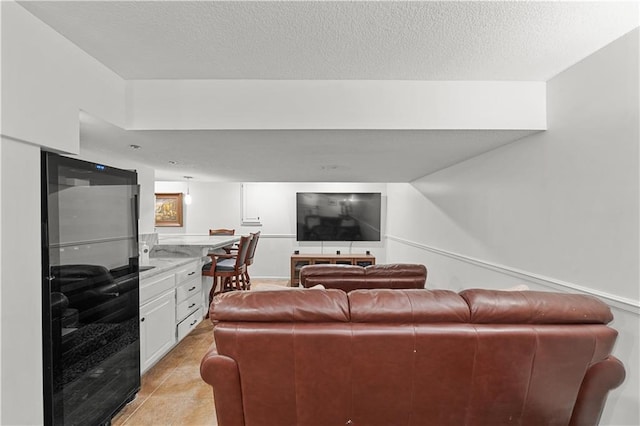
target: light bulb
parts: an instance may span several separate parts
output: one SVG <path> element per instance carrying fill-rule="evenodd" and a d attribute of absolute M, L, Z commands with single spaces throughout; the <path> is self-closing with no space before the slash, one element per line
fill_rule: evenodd
<path fill-rule="evenodd" d="M 192 202 L 192 198 L 189 191 L 190 187 L 189 186 L 189 182 L 192 177 L 190 176 L 184 176 L 184 177 L 187 181 L 187 192 L 184 198 L 184 202 L 186 205 L 190 205 Z"/>

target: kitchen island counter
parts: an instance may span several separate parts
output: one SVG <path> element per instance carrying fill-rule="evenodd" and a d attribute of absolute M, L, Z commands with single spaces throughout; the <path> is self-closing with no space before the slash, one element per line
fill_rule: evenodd
<path fill-rule="evenodd" d="M 185 235 L 158 235 L 158 242 L 153 248 L 151 252 L 151 258 L 188 257 L 202 257 L 206 256 L 208 252 L 217 250 L 230 245 L 240 240 L 240 236 L 231 236 Z"/>

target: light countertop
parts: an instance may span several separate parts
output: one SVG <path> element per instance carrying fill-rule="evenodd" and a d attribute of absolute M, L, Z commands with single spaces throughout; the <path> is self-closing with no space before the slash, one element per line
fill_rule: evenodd
<path fill-rule="evenodd" d="M 151 252 L 151 258 L 184 257 L 195 257 L 206 256 L 208 252 L 217 250 L 230 245 L 240 240 L 240 236 L 219 236 L 197 235 L 159 235 L 157 244 L 155 244 Z"/>
<path fill-rule="evenodd" d="M 142 265 L 139 267 L 144 268 L 147 266 L 153 266 L 154 268 L 140 272 L 139 276 L 141 280 L 149 278 L 163 273 L 175 268 L 189 263 L 195 261 L 200 261 L 203 259 L 199 257 L 170 257 L 166 258 L 150 258 L 148 265 Z"/>
<path fill-rule="evenodd" d="M 240 236 L 222 236 L 218 235 L 214 236 L 184 235 L 182 236 L 178 235 L 176 236 L 170 235 L 159 235 L 157 246 L 173 245 L 171 246 L 179 245 L 207 247 L 213 249 L 220 248 L 234 243 L 240 240 Z"/>

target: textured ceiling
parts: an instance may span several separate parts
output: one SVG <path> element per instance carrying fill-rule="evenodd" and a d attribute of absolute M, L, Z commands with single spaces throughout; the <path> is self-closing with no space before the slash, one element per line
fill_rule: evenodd
<path fill-rule="evenodd" d="M 310 1 L 20 1 L 23 7 L 125 79 L 229 79 L 490 80 L 546 81 L 639 25 L 638 2 L 549 2 Z M 81 146 L 84 151 L 131 159 L 157 169 L 157 179 L 180 180 L 186 174 L 197 180 L 236 181 L 336 181 L 407 182 L 534 133 L 529 131 L 380 130 L 125 131 L 81 113 Z M 130 143 L 143 146 L 137 151 L 130 150 Z M 169 160 L 179 162 L 169 167 Z"/>
<path fill-rule="evenodd" d="M 377 79 L 420 80 L 508 80 L 545 81 L 638 25 L 638 6 L 633 2 L 505 2 L 305 1 L 123 1 L 24 1 L 23 6 L 125 79 Z"/>

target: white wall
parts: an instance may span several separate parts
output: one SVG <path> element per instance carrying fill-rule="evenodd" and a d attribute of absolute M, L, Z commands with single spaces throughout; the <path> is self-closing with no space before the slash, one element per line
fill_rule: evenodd
<path fill-rule="evenodd" d="M 548 130 L 420 179 L 412 184 L 389 184 L 388 189 L 388 237 L 387 255 L 389 261 L 411 260 L 424 262 L 429 270 L 428 286 L 457 290 L 470 287 L 505 287 L 526 282 L 533 288 L 589 293 L 599 296 L 612 305 L 616 319 L 613 325 L 621 333 L 614 353 L 625 363 L 628 376 L 622 387 L 611 394 L 602 421 L 603 425 L 640 425 L 638 406 L 640 384 L 638 366 L 639 304 L 639 182 L 638 33 L 637 29 L 548 81 Z"/>
<path fill-rule="evenodd" d="M 2 210 L 3 205 L 2 192 L 1 188 L 4 181 L 2 177 L 2 173 L 0 171 L 0 320 L 3 314 L 2 303 L 2 275 L 3 253 L 2 244 L 3 246 L 2 217 L 3 217 Z M 2 331 L 0 325 L 0 373 L 3 365 L 2 356 L 3 345 L 2 338 Z M 2 130 L 2 104 L 1 100 L 2 96 L 2 85 L 0 84 L 0 134 Z M 2 412 L 2 399 L 3 401 L 2 386 L 0 382 L 0 423 L 3 415 Z M 2 7 L 0 4 L 0 34 L 2 34 Z M 1 142 L 2 140 L 0 135 L 0 166 L 2 164 L 3 158 Z M 2 82 L 2 68 L 0 63 L 0 83 Z M 0 41 L 0 47 L 1 45 L 1 39 Z"/>
<path fill-rule="evenodd" d="M 130 109 L 127 127 L 133 129 L 460 129 L 546 129 L 545 87 L 543 82 L 453 81 L 294 80 L 133 80 L 128 85 L 128 104 Z"/>
<path fill-rule="evenodd" d="M 2 134 L 7 136 L 71 153 L 78 153 L 79 135 L 78 115 L 80 108 L 124 128 L 125 120 L 125 84 L 121 78 L 25 10 L 13 1 L 1 1 L 2 11 Z"/>
<path fill-rule="evenodd" d="M 0 251 L 0 334 L 2 342 L 0 357 L 1 397 L 0 425 L 41 425 L 43 416 L 42 397 L 42 347 L 40 233 L 40 151 L 38 147 L 3 138 L 0 142 L 0 204 L 2 208 L 0 227 L 2 237 Z"/>
<path fill-rule="evenodd" d="M 335 192 L 381 192 L 383 197 L 383 211 L 382 220 L 384 233 L 386 194 L 386 184 L 354 183 L 251 183 L 255 188 L 262 226 L 241 226 L 241 183 L 233 183 L 190 182 L 189 191 L 193 198 L 192 204 L 184 207 L 184 227 L 179 228 L 159 227 L 155 230 L 160 234 L 193 234 L 206 235 L 211 228 L 234 228 L 237 234 L 244 234 L 261 230 L 261 235 L 251 275 L 257 278 L 288 278 L 290 273 L 290 263 L 289 256 L 295 249 L 303 253 L 334 253 L 337 249 L 344 253 L 363 253 L 370 250 L 378 263 L 384 263 L 386 250 L 384 242 L 363 242 L 322 244 L 296 241 L 296 192 L 314 191 Z M 156 182 L 156 192 L 187 192 L 186 182 Z"/>
<path fill-rule="evenodd" d="M 77 154 L 79 147 L 79 111 L 84 110 L 123 127 L 125 119 L 125 84 L 119 77 L 12 1 L 1 1 L 2 30 L 1 73 L 2 103 L 0 203 L 2 210 L 0 225 L 1 244 L 0 255 L 0 338 L 1 342 L 0 363 L 0 425 L 37 425 L 43 422 L 41 299 L 40 228 L 40 147 Z"/>

